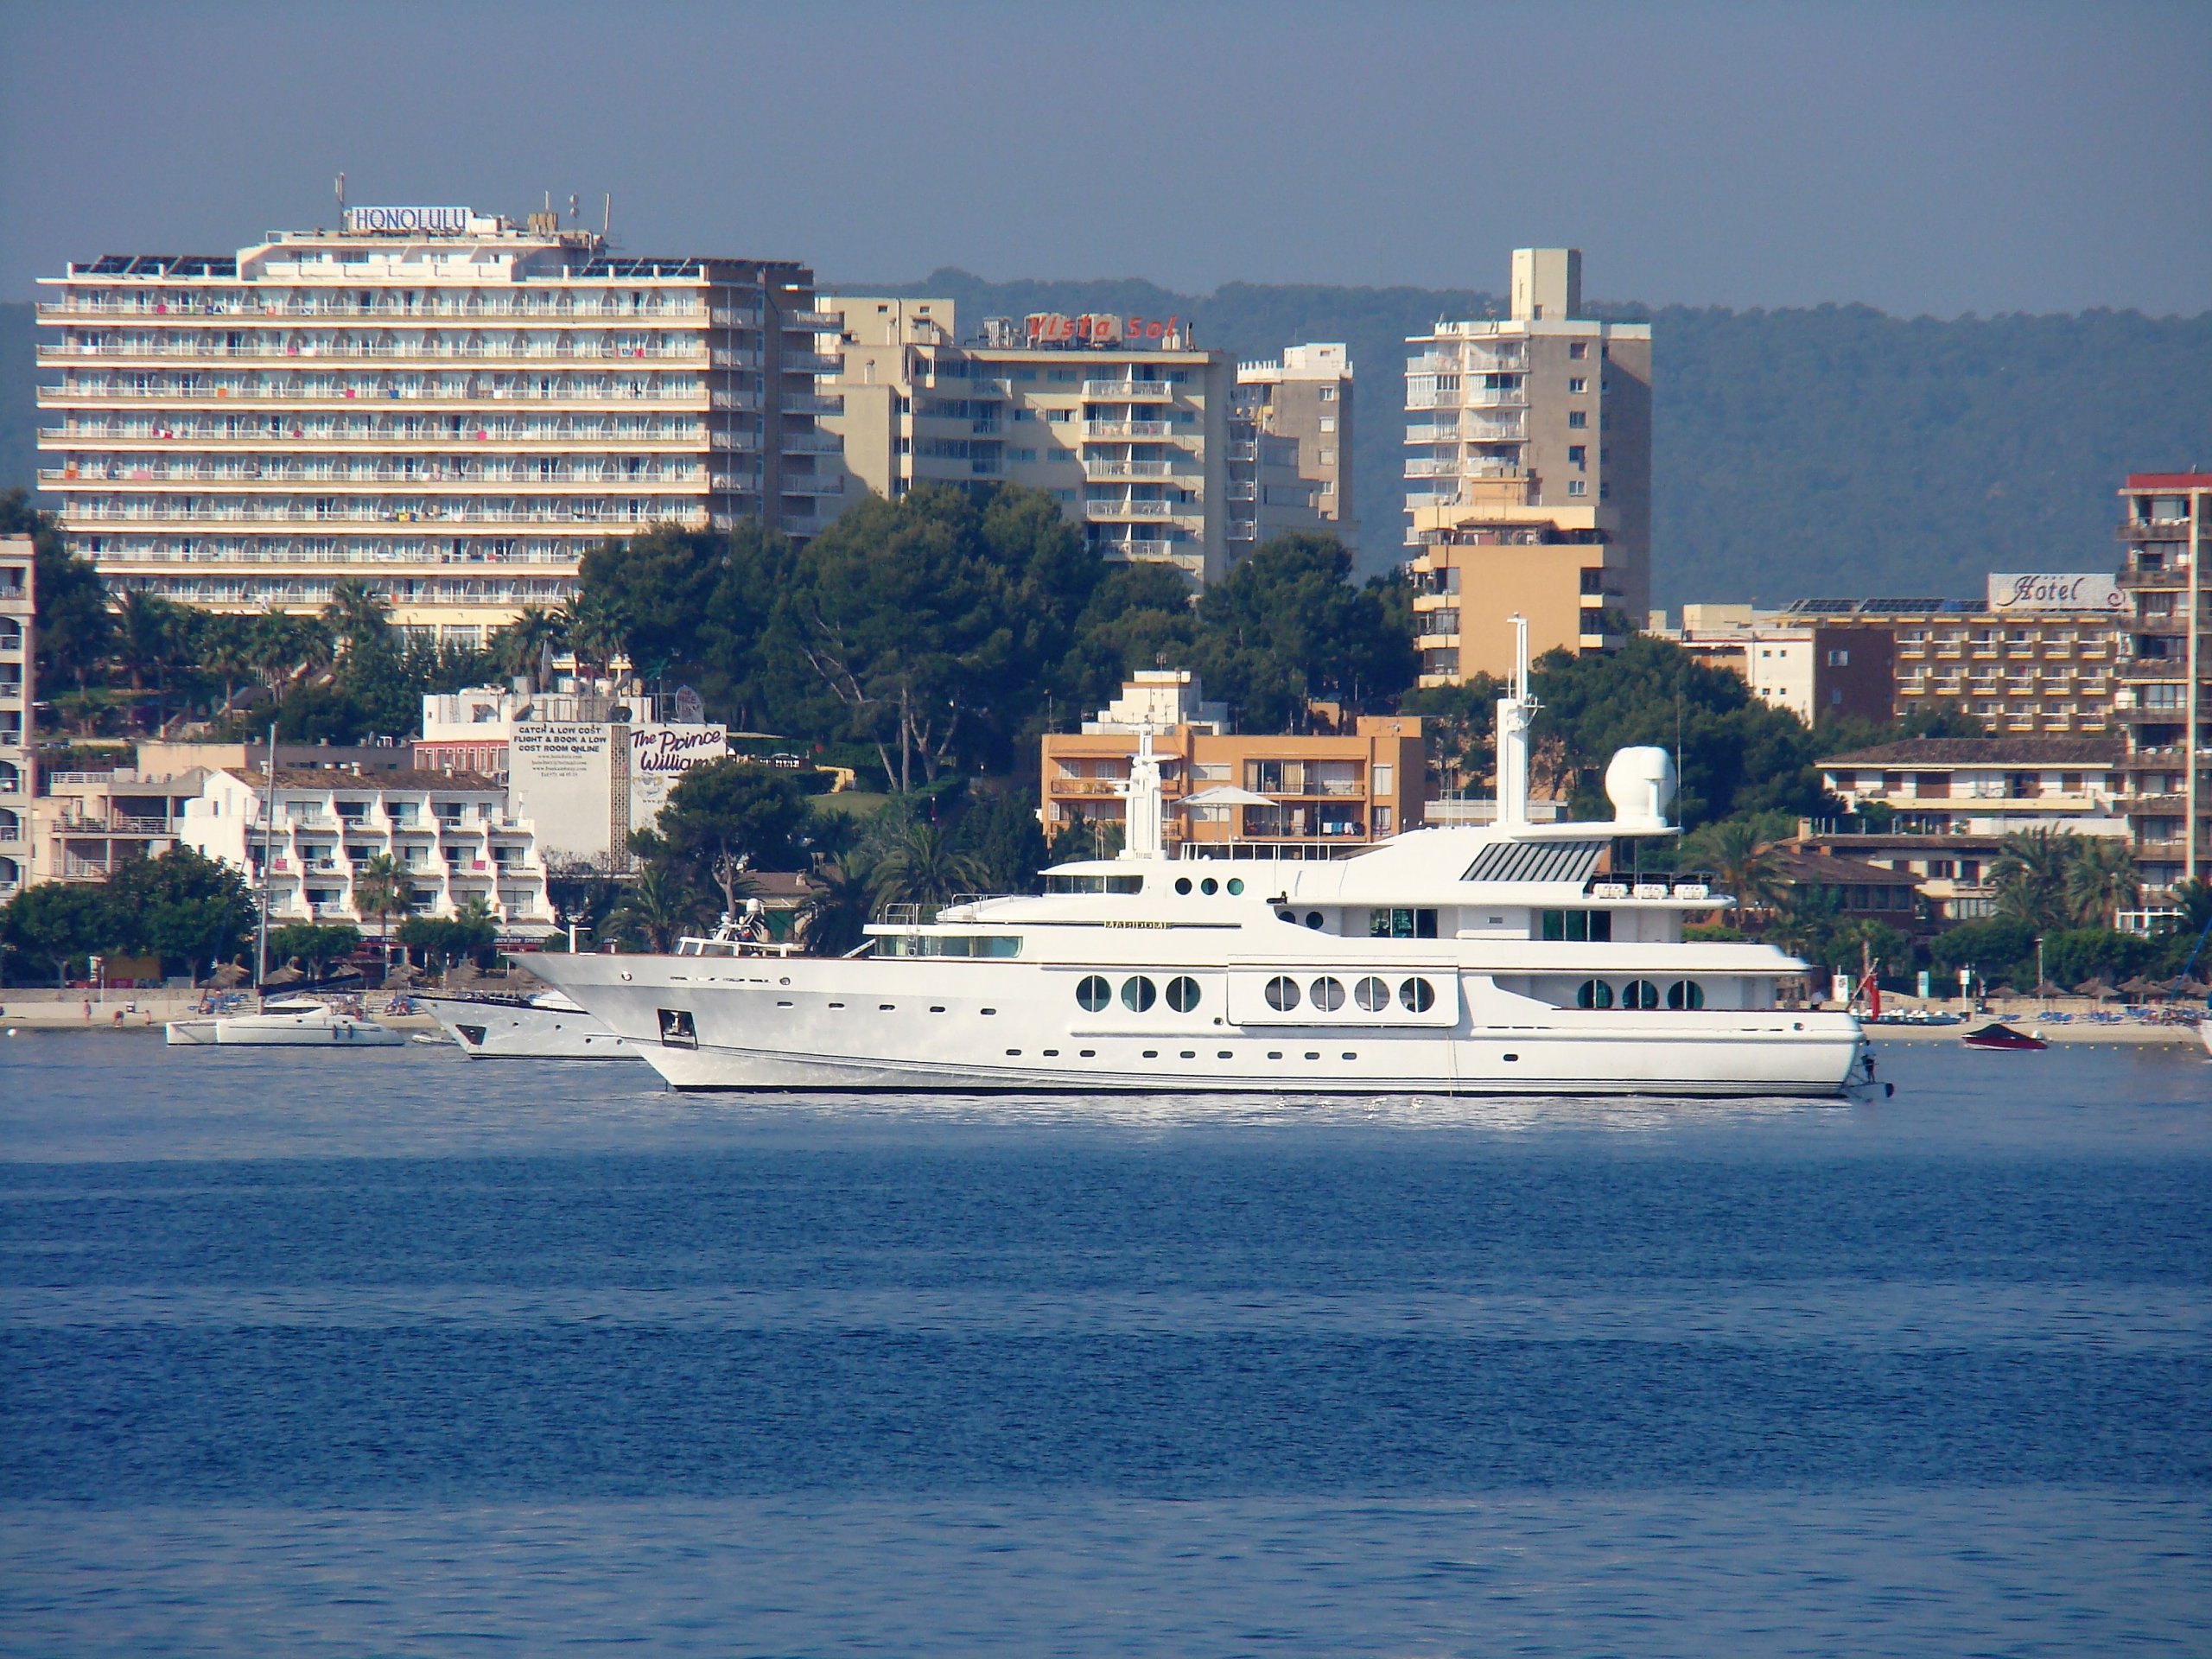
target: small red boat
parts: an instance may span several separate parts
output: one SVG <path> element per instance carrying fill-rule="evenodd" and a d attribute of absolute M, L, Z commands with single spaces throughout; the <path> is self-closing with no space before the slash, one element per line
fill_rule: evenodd
<path fill-rule="evenodd" d="M 1961 1039 L 1965 1046 L 1977 1049 L 2028 1052 L 2043 1051 L 2050 1046 L 2042 1037 L 2020 1032 L 2000 1022 L 1993 1022 L 1962 1036 Z"/>

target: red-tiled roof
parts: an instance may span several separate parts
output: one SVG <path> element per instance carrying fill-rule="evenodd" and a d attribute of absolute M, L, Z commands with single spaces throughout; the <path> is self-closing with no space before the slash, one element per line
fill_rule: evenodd
<path fill-rule="evenodd" d="M 2072 766 L 2092 767 L 2117 766 L 2123 758 L 2122 744 L 2117 737 L 2021 737 L 1923 738 L 1903 740 L 1817 760 L 1816 765 L 1826 769 L 1856 766 L 1908 769 L 1917 766 Z"/>

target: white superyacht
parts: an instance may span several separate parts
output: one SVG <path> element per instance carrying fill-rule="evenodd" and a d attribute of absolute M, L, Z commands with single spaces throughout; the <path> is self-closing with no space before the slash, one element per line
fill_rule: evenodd
<path fill-rule="evenodd" d="M 1164 844 L 1161 776 L 1147 734 L 1128 783 L 1127 849 L 1116 859 L 1065 863 L 1046 872 L 1046 893 L 957 899 L 933 917 L 889 912 L 854 953 L 835 959 L 764 956 L 728 933 L 683 940 L 673 956 L 550 956 L 533 964 L 681 1089 L 1311 1094 L 1834 1096 L 1874 1086 L 1864 1034 L 1853 1015 L 1780 1007 L 1777 988 L 1806 965 L 1764 944 L 1683 941 L 1684 918 L 1732 903 L 1699 883 L 1632 874 L 1634 844 L 1672 836 L 1673 762 L 1658 748 L 1622 749 L 1609 766 L 1610 823 L 1530 823 L 1527 810 L 1529 697 L 1524 664 L 1498 709 L 1500 803 L 1494 826 L 1422 828 L 1340 860 L 1306 861 L 1170 856 Z"/>

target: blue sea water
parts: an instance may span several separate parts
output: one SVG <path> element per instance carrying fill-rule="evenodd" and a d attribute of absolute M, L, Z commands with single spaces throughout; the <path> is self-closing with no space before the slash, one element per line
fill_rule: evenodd
<path fill-rule="evenodd" d="M 0 1041 L 0 1652 L 555 1653 L 605 1649 L 724 1654 L 2055 1655 L 2212 1652 L 2212 1063 L 2175 1049 L 1994 1056 L 1893 1046 L 1897 1098 L 1880 1103 L 790 1101 L 664 1094 L 644 1066 L 467 1063 L 447 1050 L 252 1055 L 94 1033 Z"/>

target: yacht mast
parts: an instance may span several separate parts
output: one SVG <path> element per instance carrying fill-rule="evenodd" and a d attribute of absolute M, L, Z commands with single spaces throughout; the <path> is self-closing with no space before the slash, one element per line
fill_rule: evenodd
<path fill-rule="evenodd" d="M 1531 715 L 1541 705 L 1529 693 L 1529 624 L 1524 615 L 1516 613 L 1510 619 L 1515 629 L 1515 665 L 1508 695 L 1497 702 L 1496 723 L 1497 792 L 1497 821 L 1501 827 L 1523 827 L 1528 822 L 1529 732 Z"/>

